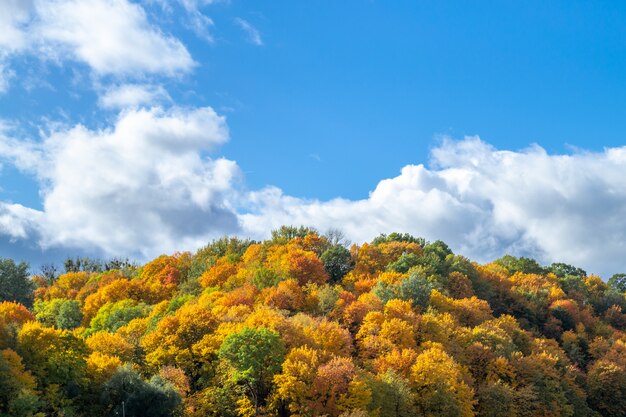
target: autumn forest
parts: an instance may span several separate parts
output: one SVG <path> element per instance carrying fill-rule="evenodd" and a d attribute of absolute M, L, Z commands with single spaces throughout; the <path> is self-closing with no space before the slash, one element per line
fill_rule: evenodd
<path fill-rule="evenodd" d="M 312 228 L 283 226 L 262 243 L 232 237 L 219 239 L 196 251 L 160 256 L 141 266 L 125 260 L 100 261 L 84 258 L 67 259 L 62 268 L 49 267 L 32 276 L 27 264 L 0 258 L 0 417 L 51 416 L 203 417 L 212 416 L 472 417 L 548 417 L 626 417 L 626 274 L 617 274 L 607 281 L 565 263 L 542 265 L 532 259 L 507 256 L 483 265 L 452 252 L 443 241 L 430 242 L 401 232 L 379 236 L 370 243 L 350 244 L 338 230 L 322 234 Z"/>

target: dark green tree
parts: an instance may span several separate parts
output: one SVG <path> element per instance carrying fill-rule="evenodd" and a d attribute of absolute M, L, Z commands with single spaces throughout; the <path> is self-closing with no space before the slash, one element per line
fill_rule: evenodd
<path fill-rule="evenodd" d="M 0 301 L 14 301 L 22 304 L 30 308 L 32 305 L 33 297 L 32 293 L 33 289 L 33 284 L 28 275 L 29 265 L 25 262 L 21 262 L 17 264 L 11 259 L 0 259 Z"/>
<path fill-rule="evenodd" d="M 419 264 L 419 257 L 413 253 L 404 253 L 394 262 L 389 264 L 386 268 L 388 271 L 392 271 L 402 273 L 406 273 L 410 268 Z"/>
<path fill-rule="evenodd" d="M 373 245 L 378 245 L 383 243 L 396 242 L 400 242 L 415 243 L 423 247 L 426 245 L 425 239 L 420 237 L 415 237 L 407 233 L 400 233 L 394 232 L 388 235 L 382 234 L 375 238 L 372 242 Z"/>
<path fill-rule="evenodd" d="M 350 251 L 343 246 L 339 245 L 335 245 L 326 250 L 321 257 L 325 269 L 329 275 L 331 283 L 337 283 L 355 266 L 351 256 Z"/>
<path fill-rule="evenodd" d="M 529 258 L 523 257 L 518 258 L 510 255 L 506 255 L 501 258 L 493 262 L 507 269 L 512 274 L 519 272 L 530 274 L 544 274 L 547 272 L 545 268 L 541 266 L 538 262 L 533 259 Z"/>
<path fill-rule="evenodd" d="M 499 380 L 494 383 L 488 383 L 480 386 L 477 392 L 478 403 L 477 406 L 477 414 L 481 417 L 506 417 L 518 415 L 515 405 L 515 391 L 508 385 Z"/>
<path fill-rule="evenodd" d="M 376 381 L 375 390 L 373 390 L 373 401 L 379 410 L 380 417 L 409 417 L 417 415 L 417 411 L 414 405 L 415 399 L 415 395 L 411 390 L 409 382 L 389 369 L 385 374 L 381 375 L 379 381 Z"/>
<path fill-rule="evenodd" d="M 103 386 L 100 401 L 105 410 L 106 415 L 115 416 L 122 416 L 124 412 L 127 417 L 171 417 L 175 415 L 182 402 L 180 396 L 172 386 L 157 375 L 149 381 L 145 381 L 133 370 L 129 367 L 121 367 Z"/>
<path fill-rule="evenodd" d="M 553 263 L 546 269 L 561 278 L 568 276 L 583 277 L 587 276 L 587 272 L 582 269 L 568 264 L 562 263 Z"/>
<path fill-rule="evenodd" d="M 65 272 L 78 272 L 82 271 L 89 272 L 103 272 L 104 269 L 101 261 L 96 259 L 92 259 L 88 257 L 81 258 L 77 257 L 74 259 L 68 257 L 64 262 Z"/>

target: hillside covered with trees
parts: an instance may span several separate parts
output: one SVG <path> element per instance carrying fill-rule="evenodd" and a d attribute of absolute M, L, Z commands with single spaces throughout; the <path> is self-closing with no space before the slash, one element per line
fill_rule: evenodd
<path fill-rule="evenodd" d="M 26 264 L 0 259 L 0 416 L 33 416 L 216 416 L 471 417 L 545 417 L 626 416 L 626 276 L 618 273 L 607 282 L 567 263 L 542 266 L 531 259 L 507 256 L 483 266 L 451 251 L 443 241 L 430 242 L 405 234 L 382 235 L 370 243 L 349 246 L 336 231 L 323 235 L 310 228 L 282 227 L 263 243 L 224 237 L 195 252 L 160 256 L 142 266 L 119 261 L 103 263 L 86 259 L 66 260 L 64 273 L 59 275 L 51 268 L 31 278 Z"/>

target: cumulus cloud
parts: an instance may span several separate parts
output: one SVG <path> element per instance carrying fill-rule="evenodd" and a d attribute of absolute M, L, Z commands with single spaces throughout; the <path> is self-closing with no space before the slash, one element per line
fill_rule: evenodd
<path fill-rule="evenodd" d="M 113 128 L 102 130 L 91 130 L 81 125 L 56 130 L 37 142 L 0 137 L 0 154 L 22 170 L 35 176 L 40 184 L 44 210 L 39 211 L 4 204 L 0 209 L 0 232 L 15 238 L 24 238 L 30 229 L 35 229 L 39 243 L 43 248 L 64 247 L 86 248 L 110 254 L 131 254 L 135 256 L 153 256 L 158 253 L 199 246 L 210 238 L 237 231 L 237 218 L 230 204 L 233 185 L 239 175 L 239 169 L 234 162 L 224 159 L 211 159 L 203 155 L 228 140 L 228 132 L 225 120 L 210 108 L 165 110 L 155 108 L 124 111 Z"/>
<path fill-rule="evenodd" d="M 33 236 L 37 231 L 38 222 L 41 218 L 41 213 L 36 210 L 31 209 L 18 204 L 11 204 L 0 202 L 0 235 L 8 235 L 12 240 L 21 239 L 26 239 Z"/>
<path fill-rule="evenodd" d="M 246 35 L 247 41 L 255 45 L 259 46 L 263 45 L 263 41 L 260 33 L 254 26 L 247 21 L 238 17 L 234 19 L 234 20 L 237 25 L 243 30 Z"/>
<path fill-rule="evenodd" d="M 95 249 L 111 254 L 137 254 L 147 257 L 174 250 L 193 249 L 222 234 L 233 234 L 260 239 L 268 237 L 271 230 L 284 224 L 311 225 L 321 230 L 340 227 L 353 242 L 365 242 L 382 233 L 401 231 L 448 243 L 454 251 L 480 261 L 489 261 L 508 253 L 520 256 L 532 256 L 545 263 L 566 262 L 606 276 L 626 269 L 623 259 L 626 236 L 626 147 L 553 156 L 537 145 L 518 151 L 499 150 L 473 136 L 459 141 L 445 140 L 432 151 L 430 164 L 406 165 L 396 177 L 382 180 L 365 200 L 334 199 L 329 201 L 308 200 L 286 195 L 276 186 L 245 192 L 236 163 L 225 159 L 212 159 L 205 156 L 229 139 L 225 120 L 210 109 L 126 109 L 110 129 L 92 130 L 80 125 L 55 129 L 38 142 L 18 140 L 0 132 L 0 157 L 38 178 L 44 207 L 41 211 L 4 203 L 0 203 L 0 233 L 16 239 L 36 239 L 45 248 L 73 247 Z"/>
<path fill-rule="evenodd" d="M 350 238 L 357 242 L 369 240 L 379 234 L 395 231 L 409 232 L 431 240 L 442 239 L 457 251 L 480 261 L 492 260 L 508 253 L 535 257 L 545 262 L 564 261 L 606 275 L 625 269 L 623 255 L 626 244 L 626 175 L 626 147 L 609 149 L 600 153 L 581 153 L 570 155 L 550 155 L 537 145 L 518 152 L 498 150 L 477 138 L 467 138 L 461 141 L 446 140 L 432 152 L 431 169 L 421 165 L 405 166 L 398 177 L 382 180 L 366 199 L 355 201 L 339 199 L 324 202 L 303 200 L 284 195 L 275 187 L 251 193 L 248 210 L 241 218 L 244 229 L 259 237 L 267 236 L 267 230 L 285 223 L 314 225 L 322 230 L 332 227 L 342 228 Z"/>
<path fill-rule="evenodd" d="M 180 41 L 163 33 L 149 24 L 143 7 L 125 0 L 48 0 L 36 2 L 37 19 L 32 29 L 40 42 L 45 53 L 52 56 L 57 55 L 59 51 L 87 64 L 98 74 L 114 74 L 121 75 L 143 73 L 160 73 L 171 75 L 191 69 L 194 63 L 188 51 Z"/>
<path fill-rule="evenodd" d="M 124 84 L 106 88 L 98 100 L 101 107 L 112 109 L 122 109 L 135 108 L 142 105 L 151 105 L 164 101 L 172 100 L 166 90 L 161 85 L 131 84 Z"/>
<path fill-rule="evenodd" d="M 196 64 L 185 47 L 177 38 L 166 34 L 149 22 L 145 10 L 138 4 L 125 0 L 0 0 L 0 88 L 6 89 L 12 72 L 9 67 L 10 58 L 21 53 L 28 53 L 42 58 L 59 62 L 70 60 L 87 65 L 96 76 L 141 77 L 148 75 L 176 76 L 190 71 Z"/>

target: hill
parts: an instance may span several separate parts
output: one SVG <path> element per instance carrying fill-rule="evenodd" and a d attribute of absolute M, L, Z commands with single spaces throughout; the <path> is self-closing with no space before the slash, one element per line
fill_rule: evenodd
<path fill-rule="evenodd" d="M 382 235 L 372 242 L 348 247 L 337 233 L 324 236 L 309 228 L 282 227 L 263 243 L 224 237 L 191 254 L 186 252 L 157 258 L 140 267 L 125 263 L 66 262 L 66 274 L 34 277 L 32 294 L 17 293 L 15 277 L 23 276 L 26 268 L 5 259 L 0 276 L 0 355 L 0 416 L 199 416 L 402 416 L 569 417 L 626 415 L 626 309 L 623 275 L 606 282 L 566 263 L 543 266 L 531 259 L 507 256 L 483 266 L 451 251 L 443 241 L 430 242 L 405 234 Z"/>

